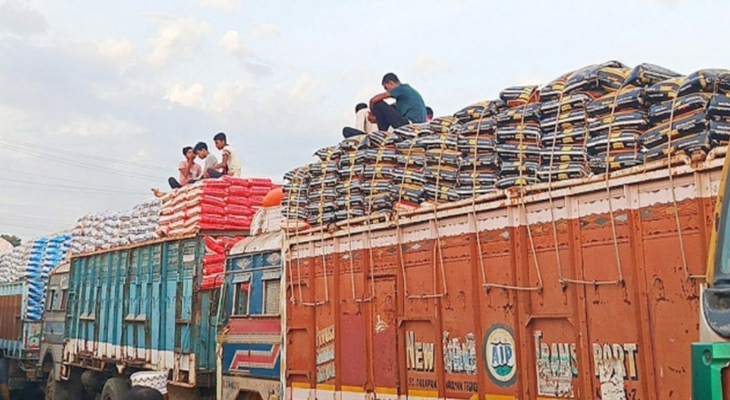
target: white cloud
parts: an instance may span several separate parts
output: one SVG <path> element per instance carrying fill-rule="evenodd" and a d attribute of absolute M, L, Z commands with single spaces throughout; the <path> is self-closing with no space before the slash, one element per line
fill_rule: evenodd
<path fill-rule="evenodd" d="M 255 76 L 263 76 L 271 74 L 271 66 L 267 63 L 257 58 L 255 54 L 246 46 L 245 40 L 239 32 L 234 30 L 228 30 L 222 37 L 219 43 L 219 45 L 223 51 L 238 59 L 245 71 Z"/>
<path fill-rule="evenodd" d="M 57 131 L 59 135 L 72 136 L 88 137 L 95 136 L 123 136 L 125 137 L 138 135 L 147 132 L 147 128 L 134 122 L 118 119 L 111 116 L 106 116 L 98 119 L 86 118 L 72 122 L 59 128 Z"/>
<path fill-rule="evenodd" d="M 106 41 L 100 42 L 96 42 L 97 50 L 100 55 L 117 60 L 122 60 L 130 58 L 134 53 L 134 44 L 129 40 L 123 40 L 107 39 Z"/>
<path fill-rule="evenodd" d="M 277 25 L 264 23 L 254 23 L 251 28 L 252 35 L 256 38 L 266 38 L 279 37 L 281 34 L 280 28 Z"/>
<path fill-rule="evenodd" d="M 321 93 L 321 90 L 325 84 L 322 81 L 315 78 L 309 73 L 302 73 L 288 92 L 289 98 L 296 102 L 307 102 L 313 100 L 313 98 L 317 93 Z"/>
<path fill-rule="evenodd" d="M 168 90 L 165 99 L 173 103 L 179 104 L 185 107 L 203 109 L 205 108 L 205 88 L 203 84 L 199 83 L 195 83 L 186 88 L 183 84 L 178 82 L 172 85 Z"/>
<path fill-rule="evenodd" d="M 234 30 L 228 30 L 222 37 L 220 41 L 220 46 L 223 50 L 232 55 L 236 57 L 243 58 L 248 57 L 252 55 L 250 51 L 246 47 L 242 35 L 238 32 Z"/>
<path fill-rule="evenodd" d="M 34 34 L 43 33 L 47 28 L 48 24 L 45 18 L 38 12 L 30 8 L 27 3 L 17 0 L 8 0 L 0 6 L 0 32 L 6 32 L 25 36 Z"/>
<path fill-rule="evenodd" d="M 149 40 L 153 50 L 147 59 L 151 64 L 158 67 L 166 67 L 173 61 L 177 61 L 185 58 L 193 54 L 203 48 L 206 38 L 211 30 L 210 24 L 204 21 L 201 21 L 191 18 L 164 17 L 159 19 L 163 20 L 163 24 L 158 31 L 155 37 Z"/>
<path fill-rule="evenodd" d="M 201 7 L 215 11 L 217 11 L 228 15 L 232 15 L 237 13 L 239 9 L 239 5 L 237 1 L 233 0 L 204 0 L 200 3 Z"/>
<path fill-rule="evenodd" d="M 248 102 L 245 96 L 251 94 L 254 89 L 253 85 L 240 81 L 235 82 L 223 82 L 217 88 L 212 100 L 211 110 L 217 113 L 223 114 L 234 108 L 244 107 L 244 109 L 250 109 L 250 107 L 246 107 L 241 104 L 243 102 Z"/>
<path fill-rule="evenodd" d="M 411 68 L 415 73 L 418 73 L 424 76 L 432 76 L 438 74 L 447 70 L 450 68 L 449 64 L 443 60 L 431 54 L 423 54 L 416 59 Z"/>

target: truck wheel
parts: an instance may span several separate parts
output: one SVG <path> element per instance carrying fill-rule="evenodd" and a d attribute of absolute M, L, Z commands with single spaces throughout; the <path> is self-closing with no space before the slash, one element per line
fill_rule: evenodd
<path fill-rule="evenodd" d="M 80 398 L 80 393 L 78 385 L 75 390 L 71 381 L 65 382 L 60 382 L 55 379 L 53 370 L 51 370 L 48 376 L 45 387 L 45 400 L 75 400 Z"/>
<path fill-rule="evenodd" d="M 130 385 L 128 381 L 124 378 L 119 377 L 115 377 L 107 380 L 102 391 L 101 400 L 121 400 L 124 396 L 130 389 Z"/>

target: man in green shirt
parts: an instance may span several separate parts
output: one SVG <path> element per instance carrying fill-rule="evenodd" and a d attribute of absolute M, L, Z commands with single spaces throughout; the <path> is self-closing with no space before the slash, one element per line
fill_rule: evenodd
<path fill-rule="evenodd" d="M 386 130 L 390 127 L 396 128 L 411 123 L 422 123 L 426 121 L 426 107 L 423 99 L 419 93 L 408 84 L 402 84 L 394 73 L 388 73 L 383 77 L 382 84 L 386 92 L 374 96 L 370 101 L 370 109 L 376 120 L 380 130 Z M 393 98 L 397 101 L 394 108 L 383 101 L 388 98 Z"/>

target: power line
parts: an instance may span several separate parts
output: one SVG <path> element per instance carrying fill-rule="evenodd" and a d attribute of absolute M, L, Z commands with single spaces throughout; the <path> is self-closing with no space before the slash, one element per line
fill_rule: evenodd
<path fill-rule="evenodd" d="M 8 147 L 18 152 L 25 154 L 43 158 L 45 160 L 73 166 L 93 169 L 94 171 L 114 174 L 114 175 L 130 177 L 138 179 L 144 179 L 158 181 L 162 180 L 161 176 L 157 176 L 129 171 L 120 170 L 98 165 L 86 163 L 82 161 L 60 157 L 59 154 L 47 155 L 40 152 L 26 149 L 1 140 L 0 143 L 4 143 Z"/>
<path fill-rule="evenodd" d="M 88 195 L 95 194 L 103 195 L 126 196 L 149 196 L 149 193 L 134 192 L 134 193 L 129 192 L 127 193 L 114 193 L 94 191 L 87 191 L 83 189 L 60 189 L 49 187 L 32 187 L 13 185 L 7 185 L 3 184 L 1 188 L 12 189 L 17 189 L 39 191 L 43 192 L 56 193 L 65 193 L 78 194 L 79 192 L 83 192 Z"/>
<path fill-rule="evenodd" d="M 66 149 L 60 149 L 45 145 L 14 140 L 13 144 L 26 147 L 43 149 L 57 153 L 57 152 L 81 155 L 85 157 L 102 161 L 110 162 L 155 170 L 167 169 L 157 165 L 113 158 Z"/>
<path fill-rule="evenodd" d="M 78 184 L 84 185 L 89 184 L 94 184 L 94 187 L 115 190 L 120 190 L 120 187 L 110 187 L 100 186 L 89 181 L 83 181 L 70 179 L 44 174 L 35 173 L 26 171 L 13 169 L 9 168 L 3 168 L 3 172 L 13 172 L 18 174 L 18 176 L 23 176 L 27 175 L 30 176 L 34 176 L 45 179 L 56 181 L 61 181 Z"/>
<path fill-rule="evenodd" d="M 108 189 L 90 187 L 86 187 L 66 185 L 49 183 L 35 182 L 9 178 L 4 178 L 0 177 L 0 181 L 5 181 L 28 185 L 35 185 L 43 187 L 53 188 L 70 189 L 72 190 L 87 191 L 109 193 L 116 193 L 127 194 L 134 193 L 126 190 Z"/>

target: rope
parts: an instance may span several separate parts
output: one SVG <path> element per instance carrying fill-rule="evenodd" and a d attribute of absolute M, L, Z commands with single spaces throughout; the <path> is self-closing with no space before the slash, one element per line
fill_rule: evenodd
<path fill-rule="evenodd" d="M 690 274 L 689 270 L 686 252 L 684 244 L 683 233 L 679 213 L 679 206 L 676 197 L 675 187 L 672 166 L 672 136 L 675 110 L 675 106 L 679 96 L 679 87 L 678 85 L 672 102 L 668 126 L 667 159 L 667 166 L 670 183 L 670 189 L 678 237 L 683 270 L 686 280 L 701 279 L 707 279 L 703 273 L 702 275 Z M 713 95 L 717 88 L 716 85 L 713 89 Z"/>
<path fill-rule="evenodd" d="M 405 266 L 405 256 L 402 247 L 403 243 L 402 232 L 400 222 L 400 216 L 396 214 L 396 233 L 397 245 L 399 256 L 402 278 L 403 276 L 405 298 L 409 299 L 411 297 L 408 288 L 408 284 Z M 401 183 L 402 186 L 405 183 L 407 168 L 410 164 L 410 159 L 416 142 L 415 137 L 411 139 L 411 143 L 407 153 L 403 176 Z M 402 201 L 402 195 L 399 189 L 399 197 L 398 202 Z M 424 160 L 425 158 L 425 152 L 424 154 Z"/>
<path fill-rule="evenodd" d="M 477 245 L 482 285 L 486 285 L 486 273 L 484 264 L 481 239 L 479 233 L 478 219 L 476 211 L 476 182 L 473 182 L 473 187 L 471 201 L 471 210 L 474 217 L 475 225 L 475 236 Z M 475 145 L 473 149 L 473 161 L 472 180 L 476 177 L 478 154 L 478 145 L 482 122 L 487 109 L 487 104 L 485 104 L 480 115 L 477 126 L 475 142 Z"/>
<path fill-rule="evenodd" d="M 537 260 L 536 250 L 526 207 L 525 202 L 525 187 L 523 186 L 519 188 L 520 190 L 520 203 L 521 209 L 524 213 L 525 223 L 534 263 L 538 279 L 538 285 L 534 287 L 530 287 L 511 285 L 484 283 L 483 286 L 487 291 L 491 288 L 500 288 L 509 290 L 524 291 L 542 291 L 543 285 L 541 270 L 538 259 Z M 528 104 L 525 104 L 522 109 L 520 121 L 520 127 L 521 131 L 519 136 L 520 140 L 520 148 L 524 137 L 524 122 L 525 110 Z M 521 179 L 522 173 L 523 166 L 521 165 L 519 169 Z M 518 221 L 518 229 L 520 225 L 520 221 Z M 518 159 L 522 160 L 521 155 Z"/>

